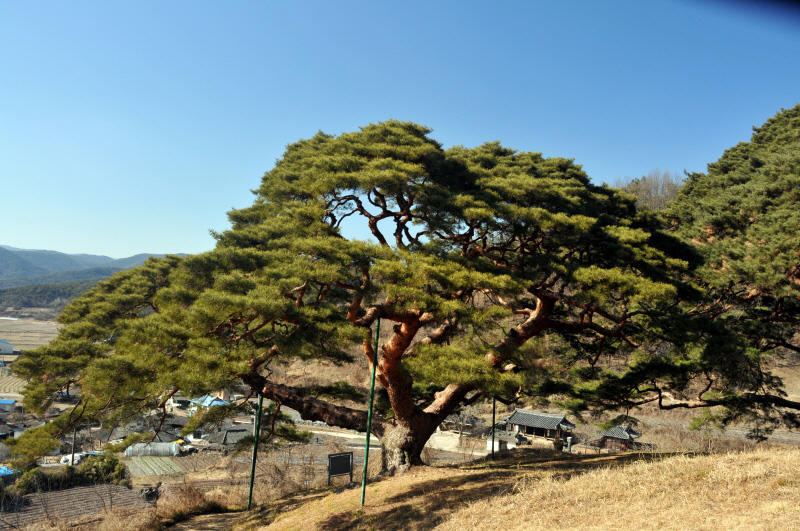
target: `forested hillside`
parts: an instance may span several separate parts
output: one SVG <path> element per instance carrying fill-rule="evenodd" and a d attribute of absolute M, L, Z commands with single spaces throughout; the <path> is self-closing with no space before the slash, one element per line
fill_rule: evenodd
<path fill-rule="evenodd" d="M 0 311 L 9 308 L 47 308 L 52 309 L 54 314 L 60 313 L 69 301 L 79 296 L 96 284 L 97 279 L 49 284 L 37 284 L 4 289 L 0 290 Z"/>
<path fill-rule="evenodd" d="M 24 286 L 47 284 L 58 284 L 67 282 L 86 281 L 92 281 L 96 283 L 99 280 L 109 277 L 115 273 L 128 268 L 114 267 L 95 267 L 68 271 L 64 271 L 20 278 L 12 278 L 0 280 L 0 289 L 5 289 Z"/>
<path fill-rule="evenodd" d="M 45 274 L 48 270 L 33 263 L 23 258 L 17 253 L 6 249 L 0 246 L 0 279 L 13 278 L 20 278 L 30 276 Z"/>
<path fill-rule="evenodd" d="M 151 256 L 163 256 L 144 253 L 120 259 L 114 259 L 107 256 L 84 254 L 68 254 L 55 251 L 21 249 L 0 245 L 0 313 L 8 309 L 47 308 L 53 310 L 53 317 L 71 300 L 83 293 L 98 282 L 120 271 L 141 265 Z"/>

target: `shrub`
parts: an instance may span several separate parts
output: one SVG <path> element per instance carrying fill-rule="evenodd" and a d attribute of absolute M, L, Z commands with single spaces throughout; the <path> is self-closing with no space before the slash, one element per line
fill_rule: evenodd
<path fill-rule="evenodd" d="M 55 472 L 45 473 L 38 467 L 24 472 L 16 484 L 16 489 L 19 494 L 27 494 L 39 491 L 59 490 L 75 486 L 110 483 L 127 484 L 128 478 L 127 471 L 119 459 L 109 454 L 89 456 L 78 468 L 67 466 Z"/>
<path fill-rule="evenodd" d="M 126 468 L 120 460 L 111 454 L 102 454 L 98 455 L 90 455 L 80 466 L 80 471 L 85 478 L 86 482 L 90 484 L 103 483 L 127 484 L 128 478 L 128 474 Z"/>
<path fill-rule="evenodd" d="M 174 493 L 168 497 L 160 499 L 157 508 L 157 513 L 162 522 L 168 526 L 186 520 L 194 515 L 226 512 L 226 508 L 216 501 L 207 499 L 202 492 L 197 489 L 191 484 L 186 483 L 175 489 Z"/>
<path fill-rule="evenodd" d="M 39 468 L 34 468 L 24 472 L 15 484 L 16 491 L 20 494 L 27 494 L 41 490 L 50 490 L 45 486 L 49 486 L 49 479 L 45 473 Z"/>

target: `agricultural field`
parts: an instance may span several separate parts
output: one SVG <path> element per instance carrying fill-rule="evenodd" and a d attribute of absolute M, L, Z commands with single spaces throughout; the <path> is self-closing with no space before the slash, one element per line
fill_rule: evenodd
<path fill-rule="evenodd" d="M 0 395 L 12 397 L 12 398 L 17 397 L 17 398 L 22 396 L 22 392 L 26 383 L 26 381 L 11 375 L 3 375 L 0 372 Z"/>
<path fill-rule="evenodd" d="M 188 472 L 180 464 L 181 458 L 151 456 L 139 456 L 130 458 L 126 463 L 129 471 L 132 476 L 166 476 L 182 474 Z"/>
<path fill-rule="evenodd" d="M 150 507 L 148 503 L 140 496 L 138 490 L 116 485 L 100 485 L 76 487 L 60 491 L 38 492 L 24 496 L 22 506 L 17 508 L 4 507 L 0 514 L 0 530 L 15 529 L 43 520 L 53 522 L 75 521 L 83 517 L 98 515 L 115 508 Z"/>
<path fill-rule="evenodd" d="M 58 329 L 62 326 L 54 321 L 41 321 L 30 319 L 20 319 L 16 320 L 4 319 L 0 319 L 0 340 L 4 340 L 13 344 L 15 350 L 25 351 L 33 349 L 46 344 L 56 337 Z"/>

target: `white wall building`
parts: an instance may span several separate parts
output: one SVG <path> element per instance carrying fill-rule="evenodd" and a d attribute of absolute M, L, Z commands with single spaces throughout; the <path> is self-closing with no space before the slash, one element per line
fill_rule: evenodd
<path fill-rule="evenodd" d="M 9 342 L 4 340 L 0 340 L 0 355 L 12 355 L 14 354 L 13 345 Z"/>

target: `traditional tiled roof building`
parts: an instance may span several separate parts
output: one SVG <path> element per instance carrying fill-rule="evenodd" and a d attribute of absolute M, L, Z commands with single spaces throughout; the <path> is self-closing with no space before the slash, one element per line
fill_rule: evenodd
<path fill-rule="evenodd" d="M 635 439 L 639 438 L 642 434 L 633 430 L 630 424 L 625 423 L 614 427 L 607 431 L 600 431 L 601 438 L 598 446 L 612 450 L 623 451 L 631 448 Z"/>
<path fill-rule="evenodd" d="M 535 412 L 521 409 L 516 409 L 513 414 L 506 419 L 507 425 L 507 430 L 521 433 L 527 435 L 549 439 L 559 439 L 564 437 L 568 432 L 576 427 L 574 424 L 567 420 L 565 416 L 561 414 L 551 414 Z"/>

